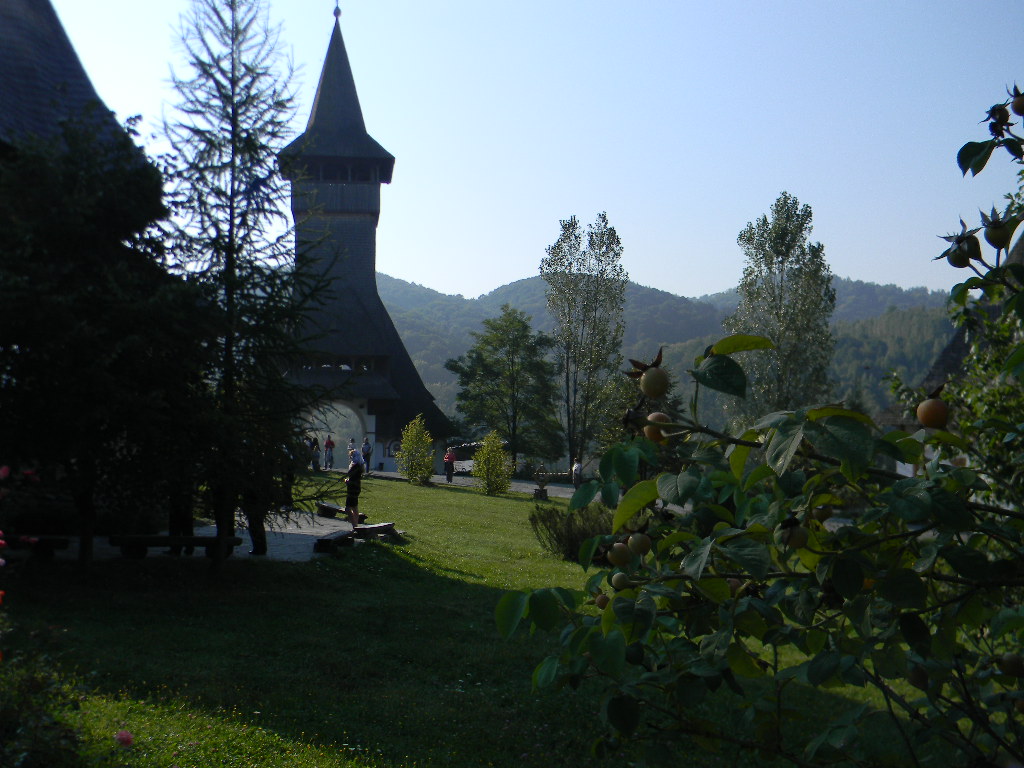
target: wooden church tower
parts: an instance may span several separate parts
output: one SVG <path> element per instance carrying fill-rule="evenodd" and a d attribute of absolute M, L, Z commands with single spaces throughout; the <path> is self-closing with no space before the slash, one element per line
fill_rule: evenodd
<path fill-rule="evenodd" d="M 371 467 L 394 468 L 390 456 L 404 426 L 421 412 L 435 438 L 447 437 L 451 427 L 421 380 L 378 293 L 376 281 L 376 231 L 379 217 L 381 184 L 391 183 L 394 157 L 367 133 L 339 23 L 340 10 L 334 9 L 335 21 L 314 102 L 305 131 L 280 152 L 281 167 L 291 184 L 292 208 L 296 230 L 297 258 L 306 258 L 329 283 L 328 300 L 311 314 L 313 341 L 304 380 L 338 391 L 338 400 L 355 412 L 375 448 Z"/>

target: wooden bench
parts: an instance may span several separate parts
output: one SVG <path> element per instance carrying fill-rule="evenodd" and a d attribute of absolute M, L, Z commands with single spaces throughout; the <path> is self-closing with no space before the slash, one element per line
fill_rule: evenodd
<path fill-rule="evenodd" d="M 355 531 L 348 529 L 342 529 L 318 538 L 314 543 L 314 552 L 319 553 L 332 554 L 336 552 L 339 546 L 354 544 Z"/>
<path fill-rule="evenodd" d="M 109 537 L 109 543 L 120 548 L 122 555 L 129 558 L 140 559 L 146 556 L 149 547 L 165 547 L 176 549 L 191 547 L 205 547 L 207 557 L 214 557 L 217 553 L 218 548 L 222 548 L 225 557 L 230 555 L 235 547 L 241 545 L 242 541 L 240 537 L 150 535 L 117 535 Z"/>
<path fill-rule="evenodd" d="M 365 539 L 370 538 L 396 535 L 395 523 L 391 522 L 385 522 L 383 523 L 355 525 L 354 537 Z"/>
<path fill-rule="evenodd" d="M 30 550 L 31 556 L 45 561 L 53 558 L 56 550 L 67 550 L 70 545 L 70 537 L 47 535 L 20 535 L 7 538 L 7 546 L 13 550 L 26 549 Z"/>
<path fill-rule="evenodd" d="M 333 518 L 340 516 L 345 518 L 346 514 L 343 506 L 326 502 L 317 502 L 317 514 L 322 517 Z M 359 523 L 364 522 L 367 518 L 366 514 L 359 512 Z"/>

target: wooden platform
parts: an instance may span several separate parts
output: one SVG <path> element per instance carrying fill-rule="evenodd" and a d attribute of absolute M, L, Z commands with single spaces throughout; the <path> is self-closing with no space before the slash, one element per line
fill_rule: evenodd
<path fill-rule="evenodd" d="M 145 558 L 150 547 L 166 547 L 172 549 L 182 549 L 192 547 L 203 547 L 207 557 L 215 557 L 218 548 L 222 548 L 225 557 L 230 555 L 235 547 L 241 545 L 242 539 L 238 537 L 194 536 L 144 535 L 117 535 L 109 537 L 109 543 L 113 546 L 119 547 L 123 556 L 135 559 Z"/>

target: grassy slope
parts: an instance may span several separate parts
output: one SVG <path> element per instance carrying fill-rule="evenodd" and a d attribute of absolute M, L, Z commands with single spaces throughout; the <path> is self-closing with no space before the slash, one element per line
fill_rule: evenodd
<path fill-rule="evenodd" d="M 213 580 L 203 559 L 97 562 L 84 579 L 67 563 L 5 573 L 9 612 L 25 628 L 39 631 L 32 643 L 46 637 L 59 667 L 80 676 L 87 691 L 81 712 L 98 766 L 118 757 L 135 768 L 229 766 L 439 766 L 600 766 L 587 749 L 597 730 L 598 699 L 585 691 L 535 694 L 530 689 L 530 672 L 551 646 L 549 637 L 521 637 L 507 643 L 496 637 L 492 609 L 504 590 L 549 585 L 582 586 L 581 570 L 541 552 L 527 521 L 533 502 L 525 497 L 488 499 L 471 490 L 450 487 L 424 488 L 372 479 L 365 483 L 362 506 L 374 521 L 393 520 L 408 534 L 405 545 L 369 545 L 344 551 L 342 557 L 298 564 L 250 561 L 228 562 L 221 576 Z M 735 755 L 688 754 L 690 765 L 742 765 Z M 135 733 L 136 745 L 115 755 L 111 735 L 122 727 Z M 722 702 L 711 717 L 728 717 L 729 702 Z M 808 712 L 820 711 L 822 700 L 808 703 Z"/>

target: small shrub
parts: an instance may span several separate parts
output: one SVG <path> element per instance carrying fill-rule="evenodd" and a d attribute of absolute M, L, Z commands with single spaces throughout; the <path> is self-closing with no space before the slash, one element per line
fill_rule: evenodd
<path fill-rule="evenodd" d="M 395 455 L 398 471 L 407 478 L 410 482 L 422 485 L 428 485 L 434 469 L 434 456 L 433 439 L 426 427 L 423 415 L 419 413 L 402 431 L 400 448 Z"/>
<path fill-rule="evenodd" d="M 486 495 L 493 496 L 509 491 L 513 469 L 510 455 L 504 450 L 501 437 L 493 430 L 484 439 L 481 446 L 475 454 L 472 474 L 480 481 L 479 485 Z"/>
<path fill-rule="evenodd" d="M 81 741 L 78 733 L 64 718 L 76 706 L 72 692 L 55 674 L 46 670 L 42 662 L 21 657 L 9 657 L 0 662 L 0 765 L 30 768 L 79 768 L 84 765 L 80 752 Z"/>
<path fill-rule="evenodd" d="M 598 535 L 606 534 L 612 527 L 612 513 L 601 504 L 592 504 L 578 510 L 568 512 L 563 508 L 555 506 L 546 506 L 538 504 L 530 515 L 529 519 L 535 535 L 543 548 L 565 560 L 574 562 L 578 561 L 580 547 L 584 541 Z"/>

